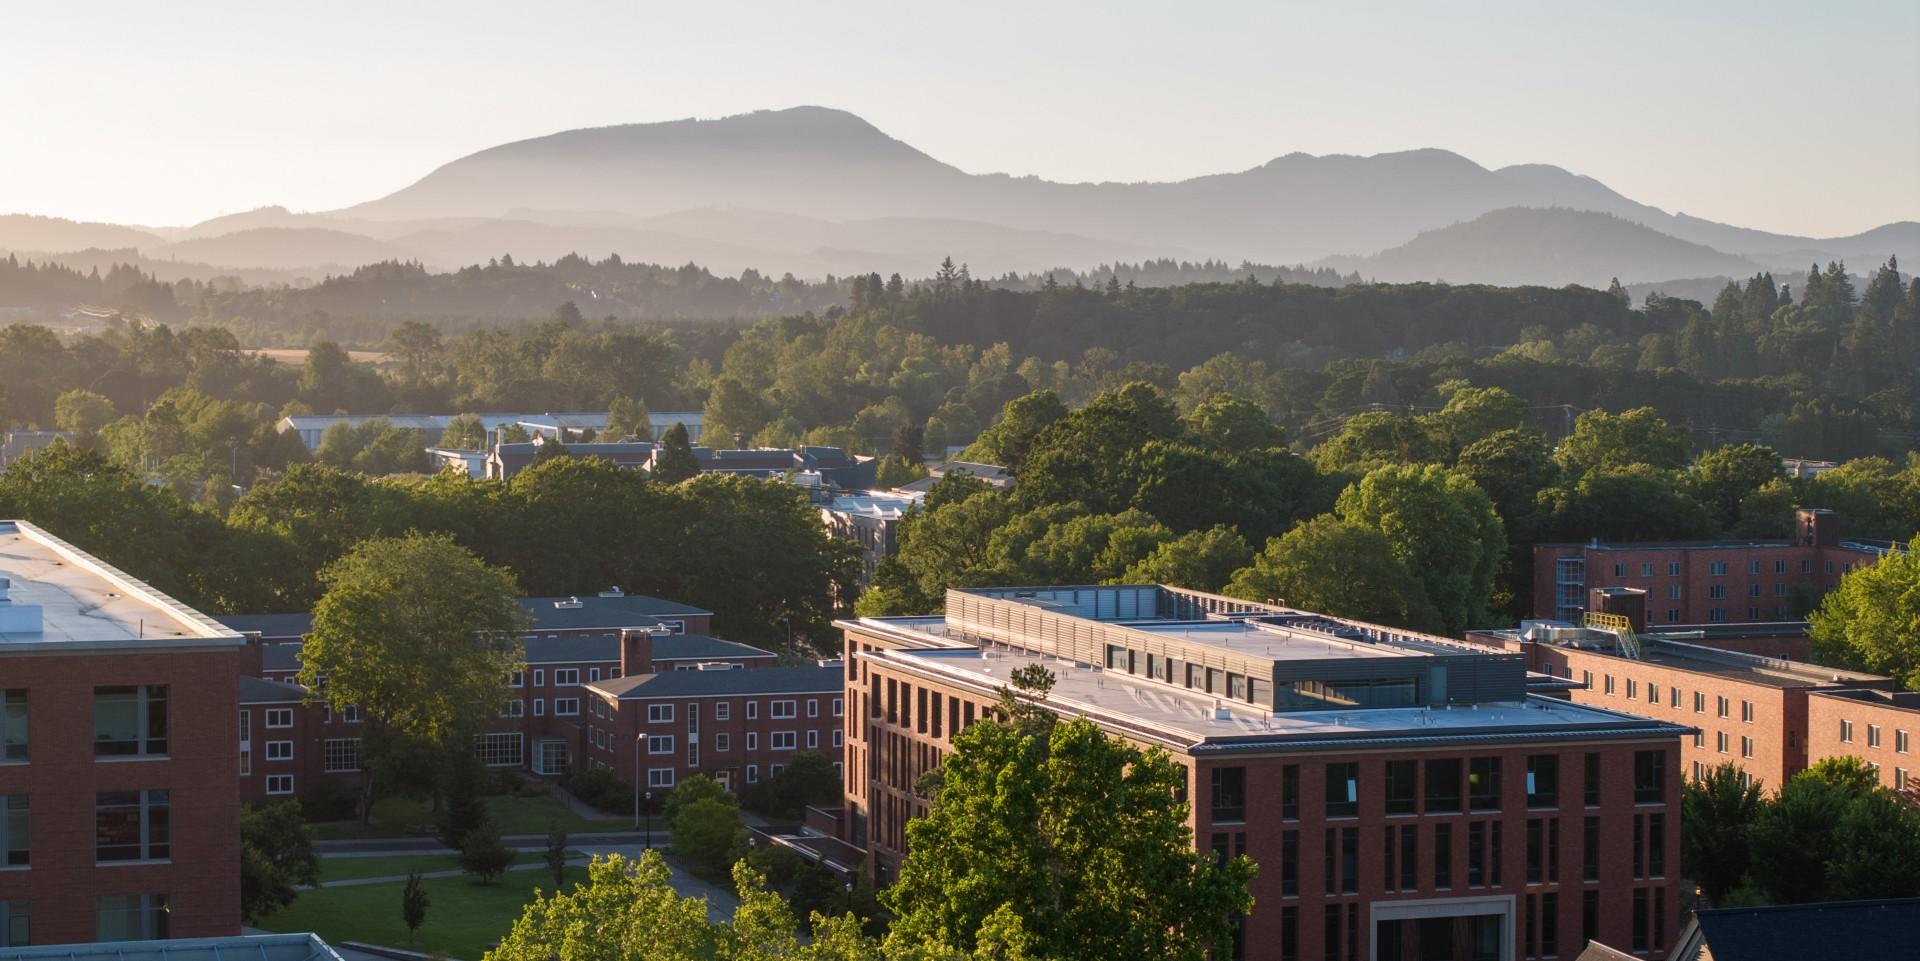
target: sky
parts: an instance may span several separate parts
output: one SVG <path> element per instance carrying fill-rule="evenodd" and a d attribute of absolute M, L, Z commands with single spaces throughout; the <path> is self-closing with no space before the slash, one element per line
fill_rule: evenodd
<path fill-rule="evenodd" d="M 1643 204 L 1782 233 L 1837 236 L 1920 215 L 1920 1 L 1857 2 L 1373 3 L 958 3 L 491 2 L 152 3 L 63 1 L 8 4 L 0 18 L 0 211 L 152 225 L 181 225 L 274 203 L 296 210 L 329 210 L 382 196 L 475 149 L 570 128 L 726 115 L 809 103 L 850 110 L 895 137 L 962 169 L 1069 180 L 1167 180 L 1248 168 L 1289 152 L 1362 154 L 1441 146 L 1489 167 L 1544 162 L 1589 175 Z"/>

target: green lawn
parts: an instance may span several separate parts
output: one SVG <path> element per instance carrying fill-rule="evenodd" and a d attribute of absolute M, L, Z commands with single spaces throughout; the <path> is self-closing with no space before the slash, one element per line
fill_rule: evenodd
<path fill-rule="evenodd" d="M 461 961 L 480 961 L 487 947 L 508 933 L 537 888 L 551 892 L 553 879 L 545 870 L 508 872 L 499 884 L 483 887 L 464 877 L 427 879 L 422 882 L 430 901 L 416 944 L 410 944 L 400 908 L 403 881 L 301 891 L 295 903 L 259 921 L 258 927 L 273 932 L 315 932 L 332 944 L 355 940 L 428 952 L 439 952 Z M 586 869 L 578 866 L 568 870 L 568 885 L 585 880 Z"/>
<path fill-rule="evenodd" d="M 423 873 L 460 868 L 455 856 L 449 855 L 414 855 L 334 857 L 322 857 L 319 862 L 321 882 L 353 879 L 404 875 L 415 870 Z M 518 863 L 537 856 L 523 855 Z"/>
<path fill-rule="evenodd" d="M 454 855 L 403 854 L 397 855 L 354 856 L 323 856 L 320 860 L 320 876 L 323 883 L 332 881 L 365 878 L 401 876 L 415 870 L 423 874 L 438 871 L 459 869 L 458 859 Z M 515 865 L 544 863 L 544 852 L 521 851 L 518 855 Z M 569 860 L 584 857 L 579 850 L 569 849 L 566 854 Z"/>
<path fill-rule="evenodd" d="M 502 835 L 545 835 L 555 821 L 568 833 L 588 833 L 629 830 L 632 822 L 626 818 L 594 819 L 582 817 L 549 796 L 525 797 L 488 796 L 484 800 Z M 428 802 L 396 797 L 381 800 L 374 805 L 372 823 L 364 826 L 356 822 L 330 822 L 315 825 L 316 836 L 323 840 L 337 839 L 430 836 L 436 832 L 435 818 Z"/>

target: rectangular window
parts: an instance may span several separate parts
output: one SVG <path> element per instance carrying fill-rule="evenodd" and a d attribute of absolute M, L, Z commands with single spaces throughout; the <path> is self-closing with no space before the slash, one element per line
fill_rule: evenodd
<path fill-rule="evenodd" d="M 806 716 L 810 718 L 817 717 L 819 713 L 819 704 L 818 699 L 810 698 L 807 702 Z"/>
<path fill-rule="evenodd" d="M 520 733 L 499 733 L 495 732 L 475 736 L 476 755 L 485 765 L 495 767 L 518 767 L 524 765 L 523 738 Z"/>
<path fill-rule="evenodd" d="M 1215 822 L 1240 822 L 1245 820 L 1245 767 L 1235 767 L 1215 766 L 1210 773 L 1211 820 Z"/>
<path fill-rule="evenodd" d="M 665 755 L 674 753 L 675 747 L 675 738 L 671 735 L 650 735 L 647 739 L 647 754 L 652 755 Z"/>
<path fill-rule="evenodd" d="M 1418 889 L 1418 825 L 1414 823 L 1400 825 L 1400 889 L 1410 891 Z"/>
<path fill-rule="evenodd" d="M 294 742 L 290 740 L 277 740 L 265 742 L 265 752 L 267 761 L 286 761 L 293 759 Z"/>
<path fill-rule="evenodd" d="M 836 749 L 843 747 L 843 737 L 844 731 L 838 727 L 832 730 L 831 746 Z"/>
<path fill-rule="evenodd" d="M 164 894 L 137 894 L 133 895 L 107 895 L 96 898 L 96 928 L 94 940 L 101 942 L 133 941 L 167 939 L 170 935 L 168 896 Z"/>
<path fill-rule="evenodd" d="M 330 773 L 341 772 L 354 772 L 359 770 L 360 738 L 329 738 L 324 741 L 323 770 Z"/>
<path fill-rule="evenodd" d="M 1665 784 L 1666 752 L 1662 750 L 1635 751 L 1634 783 L 1635 787 L 1635 803 L 1659 803 L 1665 800 Z"/>
<path fill-rule="evenodd" d="M 103 862 L 146 860 L 165 860 L 170 858 L 170 791 L 163 789 L 101 792 L 96 795 L 96 861 Z"/>
<path fill-rule="evenodd" d="M 1615 679 L 1613 675 L 1608 674 L 1604 676 L 1604 693 L 1607 695 L 1613 695 L 1615 692 Z"/>
<path fill-rule="evenodd" d="M 1647 816 L 1648 822 L 1647 837 L 1648 849 L 1647 854 L 1648 876 L 1655 878 L 1665 877 L 1665 847 L 1664 814 L 1655 813 Z"/>
<path fill-rule="evenodd" d="M 268 708 L 265 712 L 265 727 L 271 729 L 284 729 L 294 727 L 294 711 L 290 708 Z"/>
<path fill-rule="evenodd" d="M 0 948 L 28 947 L 32 944 L 30 919 L 31 915 L 31 901 L 20 899 L 8 900 L 0 899 Z"/>
<path fill-rule="evenodd" d="M 1326 808 L 1325 816 L 1330 817 L 1345 817 L 1358 815 L 1358 789 L 1357 784 L 1358 764 L 1354 762 L 1327 763 L 1325 770 Z"/>
<path fill-rule="evenodd" d="M 1467 883 L 1469 887 L 1479 887 L 1485 885 L 1486 829 L 1486 822 L 1475 821 L 1468 823 L 1467 864 Z"/>
<path fill-rule="evenodd" d="M 1713 599 L 1722 599 L 1727 597 L 1727 589 L 1725 584 L 1716 584 L 1709 587 L 1709 597 Z"/>
<path fill-rule="evenodd" d="M 1436 888 L 1446 889 L 1451 887 L 1451 825 L 1443 823 L 1434 826 L 1434 884 Z"/>
<path fill-rule="evenodd" d="M 1545 834 L 1544 818 L 1529 818 L 1526 823 L 1526 877 L 1528 884 L 1539 883 L 1543 880 L 1545 872 Z"/>
<path fill-rule="evenodd" d="M 509 688 L 520 688 L 524 687 L 525 677 L 525 672 L 522 670 L 515 670 L 510 673 L 509 680 Z"/>
<path fill-rule="evenodd" d="M 782 719 L 791 719 L 796 717 L 796 700 L 772 700 L 770 704 L 770 718 L 775 720 Z"/>
<path fill-rule="evenodd" d="M 1357 893 L 1359 889 L 1358 868 L 1358 828 L 1346 827 L 1341 829 L 1340 848 L 1340 861 L 1341 891 L 1348 894 Z"/>
<path fill-rule="evenodd" d="M 1714 561 L 1710 563 L 1710 576 L 1725 576 L 1728 571 L 1728 564 L 1724 561 Z"/>
<path fill-rule="evenodd" d="M 1599 880 L 1600 849 L 1600 832 L 1601 818 L 1593 816 L 1589 816 L 1584 819 L 1583 843 L 1583 871 L 1582 876 L 1584 881 L 1594 882 Z"/>
<path fill-rule="evenodd" d="M 775 751 L 796 750 L 796 731 L 775 731 L 770 733 L 770 749 Z"/>
<path fill-rule="evenodd" d="M 748 784 L 759 782 L 759 766 L 756 764 L 750 764 L 746 766 L 745 780 Z"/>
<path fill-rule="evenodd" d="M 580 699 L 576 697 L 554 698 L 553 713 L 557 716 L 578 716 L 580 712 Z"/>
<path fill-rule="evenodd" d="M 29 694 L 26 688 L 0 689 L 0 763 L 28 761 L 29 756 Z"/>
<path fill-rule="evenodd" d="M 758 750 L 758 736 L 757 732 L 748 731 L 745 736 L 745 750 L 749 752 L 753 752 Z"/>
<path fill-rule="evenodd" d="M 1668 567 L 1668 576 L 1679 576 L 1682 572 L 1682 566 L 1680 562 L 1669 562 Z"/>
<path fill-rule="evenodd" d="M 580 670 L 576 668 L 553 669 L 553 681 L 555 686 L 578 686 L 580 682 Z"/>
<path fill-rule="evenodd" d="M 1501 759 L 1497 757 L 1475 757 L 1469 761 L 1470 808 L 1477 811 L 1498 810 L 1501 805 Z"/>
<path fill-rule="evenodd" d="M 546 700 L 542 698 L 533 699 L 534 717 L 541 717 L 546 715 Z"/>
<path fill-rule="evenodd" d="M 1630 700 L 1637 699 L 1638 685 L 1637 681 L 1631 678 L 1626 678 L 1626 697 Z"/>
<path fill-rule="evenodd" d="M 758 719 L 758 702 L 753 700 L 749 700 L 745 702 L 745 716 L 747 720 L 753 720 Z M 890 678 L 889 683 L 890 694 L 893 687 L 893 682 Z"/>
<path fill-rule="evenodd" d="M 1757 574 L 1761 573 L 1762 566 L 1760 561 L 1756 559 L 1749 559 L 1746 571 L 1750 574 Z"/>
<path fill-rule="evenodd" d="M 1530 808 L 1551 808 L 1557 806 L 1558 768 L 1558 755 L 1530 755 L 1527 760 L 1527 803 Z"/>
<path fill-rule="evenodd" d="M 1640 575 L 1644 577 L 1649 577 L 1653 575 L 1654 565 L 1650 562 L 1644 562 L 1640 564 Z"/>
<path fill-rule="evenodd" d="M 1437 813 L 1458 813 L 1461 809 L 1461 762 L 1457 759 L 1430 759 L 1425 762 L 1425 811 L 1430 814 Z"/>
<path fill-rule="evenodd" d="M 1787 573 L 1787 562 L 1783 559 L 1775 559 L 1773 569 L 1775 574 Z"/>
<path fill-rule="evenodd" d="M 1728 698 L 1724 696 L 1718 696 L 1716 700 L 1716 715 L 1721 718 L 1725 718 L 1729 717 L 1729 707 L 1730 703 Z"/>
<path fill-rule="evenodd" d="M 168 754 L 168 716 L 167 709 L 168 689 L 166 685 L 96 687 L 94 709 L 94 753 L 96 757 L 137 756 L 162 756 Z"/>
<path fill-rule="evenodd" d="M 1867 746 L 1870 748 L 1877 748 L 1881 747 L 1881 730 L 1878 725 L 1870 724 L 1867 727 Z"/>
<path fill-rule="evenodd" d="M 1716 732 L 1716 751 L 1723 754 L 1728 753 L 1729 747 L 1729 737 L 1726 731 Z"/>
<path fill-rule="evenodd" d="M 1626 572 L 1626 568 L 1625 564 L 1619 563 L 1613 564 L 1613 572 L 1615 577 L 1624 577 Z"/>
<path fill-rule="evenodd" d="M 535 669 L 533 672 L 533 683 L 535 687 L 543 687 L 546 685 L 545 676 L 545 669 Z"/>
<path fill-rule="evenodd" d="M 1634 888 L 1632 896 L 1632 950 L 1637 953 L 1642 953 L 1648 950 L 1649 943 L 1648 934 L 1649 923 L 1648 888 Z"/>
<path fill-rule="evenodd" d="M 1844 719 L 1840 721 L 1840 741 L 1844 743 L 1851 743 L 1853 740 L 1853 723 L 1849 720 Z"/>
<path fill-rule="evenodd" d="M 1741 757 L 1750 759 L 1754 757 L 1754 740 L 1749 736 L 1741 736 Z"/>
<path fill-rule="evenodd" d="M 837 697 L 832 699 L 831 704 L 831 716 L 836 717 L 841 717 L 844 713 L 844 698 Z"/>
<path fill-rule="evenodd" d="M 725 753 L 730 751 L 730 734 L 726 733 L 716 733 L 714 736 L 714 742 L 713 749 L 719 753 Z"/>
<path fill-rule="evenodd" d="M 1284 830 L 1282 836 L 1282 895 L 1290 897 L 1299 894 L 1299 830 Z"/>
<path fill-rule="evenodd" d="M 1677 600 L 1681 599 L 1681 587 L 1678 585 L 1669 585 L 1667 596 L 1669 600 Z"/>
<path fill-rule="evenodd" d="M 817 729 L 810 729 L 806 731 L 806 747 L 810 750 L 818 748 L 818 735 L 819 733 Z"/>
<path fill-rule="evenodd" d="M 1910 753 L 1910 747 L 1909 732 L 1897 729 L 1895 733 L 1895 752 L 1903 754 Z"/>
<path fill-rule="evenodd" d="M 1385 775 L 1386 783 L 1385 812 L 1389 815 L 1405 815 L 1417 813 L 1418 807 L 1417 782 L 1418 762 L 1413 760 L 1386 761 Z"/>
<path fill-rule="evenodd" d="M 1667 614 L 1667 619 L 1669 623 L 1680 623 L 1682 612 L 1680 608 L 1669 608 Z"/>
<path fill-rule="evenodd" d="M 1600 802 L 1600 792 L 1601 756 L 1599 752 L 1587 752 L 1584 756 L 1584 764 L 1583 803 L 1589 807 L 1599 806 Z"/>
<path fill-rule="evenodd" d="M 511 718 L 519 718 L 524 716 L 525 708 L 525 702 L 517 698 L 506 701 L 502 706 L 500 713 L 502 717 Z"/>
<path fill-rule="evenodd" d="M 290 795 L 294 793 L 294 776 L 289 774 L 274 774 L 266 776 L 266 793 L 271 796 Z"/>
<path fill-rule="evenodd" d="M 731 702 L 723 701 L 714 704 L 714 716 L 716 721 L 729 721 L 731 716 Z"/>
<path fill-rule="evenodd" d="M 1298 764 L 1289 764 L 1282 767 L 1281 814 L 1285 820 L 1295 820 L 1299 818 L 1300 808 L 1300 773 Z"/>
<path fill-rule="evenodd" d="M 1705 693 L 1697 691 L 1693 693 L 1693 708 L 1695 713 L 1705 713 Z"/>
<path fill-rule="evenodd" d="M 601 669 L 597 667 L 589 669 L 589 682 L 597 682 L 601 680 L 602 674 Z"/>
<path fill-rule="evenodd" d="M 1741 700 L 1741 721 L 1744 723 L 1752 723 L 1754 718 L 1754 710 L 1753 703 L 1749 700 Z"/>
<path fill-rule="evenodd" d="M 671 768 L 650 768 L 647 773 L 647 787 L 652 788 L 672 788 L 675 783 L 675 770 Z"/>
<path fill-rule="evenodd" d="M 649 704 L 648 709 L 648 723 L 672 723 L 675 719 L 675 704 Z"/>
<path fill-rule="evenodd" d="M 26 794 L 0 796 L 0 866 L 13 867 L 30 866 L 31 837 L 30 800 Z"/>

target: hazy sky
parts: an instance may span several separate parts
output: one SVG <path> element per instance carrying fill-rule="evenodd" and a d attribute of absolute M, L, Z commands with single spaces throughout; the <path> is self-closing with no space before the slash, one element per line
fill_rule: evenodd
<path fill-rule="evenodd" d="M 1541 161 L 1593 176 L 1636 200 L 1708 218 L 1785 232 L 1834 236 L 1920 215 L 1920 2 L 1386 3 L 881 3 L 545 2 L 114 3 L 38 0 L 0 7 L 0 210 L 151 224 L 182 224 L 267 204 L 322 211 L 381 196 L 459 156 L 498 143 L 571 128 L 817 104 L 847 109 L 935 157 L 972 172 L 1000 171 L 1066 180 L 1174 179 L 1249 167 L 1288 152 L 1364 154 L 1427 146 L 1449 148 L 1489 167 Z"/>

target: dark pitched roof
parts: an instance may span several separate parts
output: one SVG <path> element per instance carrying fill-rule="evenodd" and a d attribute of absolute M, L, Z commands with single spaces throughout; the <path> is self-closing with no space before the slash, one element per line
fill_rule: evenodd
<path fill-rule="evenodd" d="M 689 616 L 711 615 L 709 611 L 651 596 L 634 594 L 607 597 L 592 594 L 575 597 L 545 597 L 523 598 L 520 603 L 534 624 L 531 630 L 639 627 L 654 626 L 660 617 L 679 618 Z M 570 602 L 579 601 L 580 607 L 555 607 L 556 602 Z"/>
<path fill-rule="evenodd" d="M 843 672 L 837 665 L 703 671 L 691 670 L 625 677 L 589 684 L 588 688 L 625 700 L 685 697 L 784 694 L 824 694 L 841 692 L 844 685 Z"/>
<path fill-rule="evenodd" d="M 288 613 L 284 614 L 237 614 L 213 615 L 216 621 L 237 632 L 257 632 L 265 639 L 301 637 L 311 629 L 312 618 L 310 613 Z"/>
<path fill-rule="evenodd" d="M 1696 915 L 1697 932 L 1690 927 L 1675 958 L 1691 961 L 1700 956 L 1701 941 L 1715 961 L 1804 961 L 1815 958 L 1887 958 L 1896 945 L 1909 942 L 1920 928 L 1920 897 L 1869 901 L 1858 901 L 1704 910 Z"/>
<path fill-rule="evenodd" d="M 618 635 L 587 635 L 589 636 L 531 637 L 523 642 L 524 661 L 528 664 L 542 664 L 580 662 L 618 662 L 620 655 L 620 639 Z"/>
<path fill-rule="evenodd" d="M 735 659 L 770 659 L 776 657 L 773 653 L 741 643 L 697 634 L 655 636 L 652 647 L 654 660 L 712 660 Z"/>
<path fill-rule="evenodd" d="M 307 694 L 306 689 L 296 684 L 286 683 L 246 676 L 239 678 L 239 704 L 260 704 L 291 703 L 303 701 Z"/>
<path fill-rule="evenodd" d="M 303 642 L 266 643 L 262 644 L 262 669 L 271 672 L 297 672 L 301 666 L 299 655 L 303 647 Z"/>

